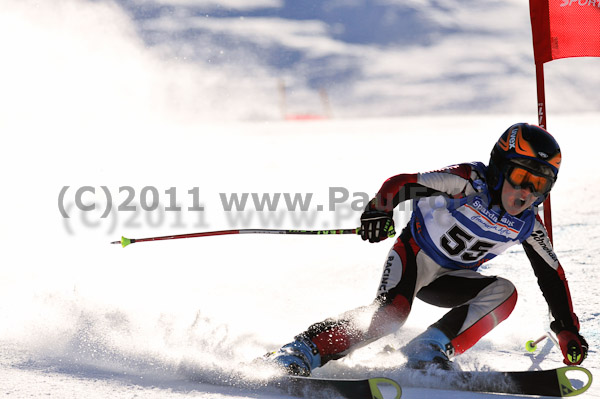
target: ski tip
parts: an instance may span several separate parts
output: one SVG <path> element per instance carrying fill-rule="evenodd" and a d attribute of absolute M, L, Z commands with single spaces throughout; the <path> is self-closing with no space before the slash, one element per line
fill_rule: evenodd
<path fill-rule="evenodd" d="M 372 396 L 373 399 L 385 399 L 380 389 L 379 385 L 385 385 L 392 386 L 395 390 L 395 394 L 394 399 L 400 399 L 402 395 L 402 390 L 399 384 L 395 381 L 388 378 L 370 378 L 368 381 Z"/>
<path fill-rule="evenodd" d="M 578 366 L 568 366 L 557 369 L 557 375 L 560 388 L 560 392 L 562 397 L 570 397 L 578 395 L 584 393 L 590 387 L 592 383 L 593 377 L 590 371 L 582 367 Z M 587 382 L 581 387 L 576 387 L 572 384 L 571 379 L 574 379 L 572 373 L 578 373 L 583 373 L 587 378 Z M 583 375 L 579 374 L 578 379 Z M 571 373 L 569 376 L 567 373 Z"/>

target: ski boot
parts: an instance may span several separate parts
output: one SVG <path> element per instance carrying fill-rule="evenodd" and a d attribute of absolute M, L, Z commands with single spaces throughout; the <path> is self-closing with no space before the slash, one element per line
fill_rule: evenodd
<path fill-rule="evenodd" d="M 409 342 L 405 347 L 401 349 L 402 353 L 408 358 L 407 367 L 414 369 L 425 369 L 434 368 L 451 371 L 457 371 L 461 369 L 449 359 L 454 355 L 454 349 L 449 339 L 443 332 L 436 328 L 430 327 L 424 332 Z"/>
<path fill-rule="evenodd" d="M 305 376 L 310 376 L 312 369 L 321 366 L 321 358 L 315 344 L 309 338 L 302 336 L 297 336 L 294 341 L 285 345 L 278 351 L 266 354 L 267 360 L 281 367 L 290 375 Z"/>

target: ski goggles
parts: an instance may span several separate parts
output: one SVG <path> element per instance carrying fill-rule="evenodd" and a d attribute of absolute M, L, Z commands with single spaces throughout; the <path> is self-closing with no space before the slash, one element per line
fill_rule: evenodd
<path fill-rule="evenodd" d="M 506 175 L 506 179 L 513 188 L 529 188 L 536 196 L 542 196 L 548 193 L 552 188 L 554 181 L 552 177 L 536 174 L 522 166 L 514 165 L 508 168 Z"/>

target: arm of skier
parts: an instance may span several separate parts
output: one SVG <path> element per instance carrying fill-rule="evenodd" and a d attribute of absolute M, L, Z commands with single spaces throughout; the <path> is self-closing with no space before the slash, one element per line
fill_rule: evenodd
<path fill-rule="evenodd" d="M 579 320 L 573 310 L 572 302 L 568 284 L 564 271 L 554 252 L 545 228 L 538 217 L 531 236 L 523 244 L 524 249 L 530 261 L 544 297 L 555 320 L 551 324 L 551 329 L 556 333 L 564 359 L 565 364 L 572 365 L 581 364 L 587 355 L 588 345 L 586 341 L 579 333 Z"/>
<path fill-rule="evenodd" d="M 470 184 L 474 172 L 470 164 L 461 164 L 426 173 L 400 174 L 386 180 L 374 198 L 370 201 L 361 217 L 361 238 L 370 242 L 378 242 L 394 235 L 393 210 L 399 203 L 410 200 L 437 195 L 457 196 L 465 193 Z"/>

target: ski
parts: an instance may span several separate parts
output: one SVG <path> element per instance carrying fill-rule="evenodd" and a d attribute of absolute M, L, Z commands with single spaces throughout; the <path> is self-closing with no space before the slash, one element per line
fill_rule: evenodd
<path fill-rule="evenodd" d="M 524 371 L 447 371 L 438 369 L 420 370 L 404 369 L 393 372 L 387 371 L 385 377 L 350 379 L 289 376 L 282 376 L 266 380 L 251 381 L 234 375 L 221 375 L 215 380 L 193 379 L 199 382 L 255 390 L 274 390 L 296 397 L 338 399 L 401 399 L 402 387 L 491 393 L 556 397 L 569 397 L 579 395 L 587 391 L 592 383 L 592 373 L 585 368 L 576 366 L 567 366 L 548 370 Z"/>
<path fill-rule="evenodd" d="M 327 398 L 362 399 L 377 399 L 392 398 L 397 399 L 401 398 L 402 391 L 400 385 L 391 379 L 382 377 L 359 379 L 347 379 L 304 377 L 294 376 L 286 376 L 282 378 L 272 381 L 268 385 L 293 396 L 301 397 L 316 398 L 320 397 Z"/>
<path fill-rule="evenodd" d="M 440 389 L 495 393 L 560 397 L 576 396 L 584 392 L 592 385 L 592 374 L 585 368 L 574 366 L 568 366 L 549 370 L 504 372 L 496 371 L 469 371 L 417 370 L 402 373 L 401 383 L 405 386 Z M 583 377 L 587 382 L 577 379 Z M 575 385 L 572 380 L 578 382 Z"/>

